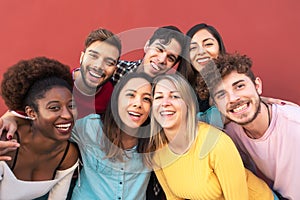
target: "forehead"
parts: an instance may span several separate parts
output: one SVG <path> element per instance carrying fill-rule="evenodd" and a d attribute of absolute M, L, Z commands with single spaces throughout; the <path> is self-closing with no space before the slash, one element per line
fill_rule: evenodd
<path fill-rule="evenodd" d="M 217 89 L 218 90 L 224 89 L 225 90 L 233 87 L 235 83 L 237 83 L 239 81 L 251 82 L 252 84 L 252 80 L 247 76 L 245 74 L 239 73 L 236 71 L 232 71 L 231 73 L 222 78 L 222 81 L 218 84 Z"/>
<path fill-rule="evenodd" d="M 216 39 L 209 31 L 205 29 L 200 29 L 202 30 L 197 31 L 192 38 L 192 40 L 190 41 L 195 42 L 202 42 L 203 40 L 210 39 L 216 40 Z"/>
<path fill-rule="evenodd" d="M 133 90 L 135 91 L 144 90 L 150 93 L 151 93 L 151 85 L 146 79 L 142 78 L 138 78 L 140 77 L 136 78 L 132 78 L 129 80 L 127 82 L 123 87 L 122 91 L 127 90 Z"/>
<path fill-rule="evenodd" d="M 65 87 L 61 86 L 55 86 L 45 92 L 44 94 L 44 98 L 41 99 L 56 99 L 60 98 L 64 99 L 68 99 L 72 97 L 72 94 L 70 90 Z"/>
<path fill-rule="evenodd" d="M 181 54 L 182 48 L 179 42 L 173 38 L 172 38 L 169 43 L 165 44 L 164 45 L 161 41 L 161 39 L 157 39 L 153 41 L 153 43 L 149 46 L 161 46 L 167 51 L 177 56 Z"/>
<path fill-rule="evenodd" d="M 155 91 L 153 92 L 158 92 L 171 91 L 175 91 L 177 90 L 174 84 L 174 83 L 169 80 L 165 79 L 161 80 L 156 84 Z"/>
<path fill-rule="evenodd" d="M 88 52 L 92 50 L 97 52 L 102 55 L 106 57 L 110 57 L 114 59 L 116 59 L 120 56 L 120 52 L 119 52 L 118 48 L 104 41 L 94 41 L 88 48 L 87 46 L 86 52 Z"/>

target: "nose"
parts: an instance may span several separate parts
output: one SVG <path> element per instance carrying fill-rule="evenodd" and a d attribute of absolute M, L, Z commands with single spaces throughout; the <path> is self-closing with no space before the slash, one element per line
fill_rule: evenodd
<path fill-rule="evenodd" d="M 202 55 L 206 53 L 205 47 L 204 49 L 202 46 L 199 46 L 198 50 L 198 54 Z"/>
<path fill-rule="evenodd" d="M 137 97 L 133 100 L 133 107 L 141 108 L 142 106 L 142 101 L 141 103 L 142 99 L 143 98 Z"/>
<path fill-rule="evenodd" d="M 161 107 L 166 107 L 170 105 L 170 99 L 167 97 L 166 96 L 163 100 L 161 105 L 163 106 Z"/>
<path fill-rule="evenodd" d="M 231 102 L 235 102 L 239 100 L 240 98 L 240 97 L 236 92 L 233 92 L 229 93 L 228 97 L 229 95 L 229 101 Z"/>
<path fill-rule="evenodd" d="M 72 119 L 73 118 L 73 114 L 69 108 L 65 107 L 63 107 L 61 114 L 61 118 L 68 119 Z"/>
<path fill-rule="evenodd" d="M 104 63 L 103 59 L 98 59 L 95 63 L 94 65 L 97 70 L 104 70 L 105 68 L 105 61 Z"/>
<path fill-rule="evenodd" d="M 167 53 L 165 52 L 161 52 L 160 54 L 159 52 L 158 59 L 159 63 L 164 63 L 165 65 L 167 57 Z"/>

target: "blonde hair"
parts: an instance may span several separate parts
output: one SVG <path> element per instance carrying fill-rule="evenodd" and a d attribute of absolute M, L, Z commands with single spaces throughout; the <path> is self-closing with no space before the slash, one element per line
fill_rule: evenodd
<path fill-rule="evenodd" d="M 176 89 L 180 94 L 187 107 L 186 119 L 187 137 L 186 139 L 189 141 L 193 141 L 196 138 L 197 120 L 196 115 L 198 111 L 198 104 L 196 96 L 193 88 L 189 84 L 181 75 L 177 74 L 166 74 L 164 75 L 160 75 L 155 78 L 153 84 L 152 95 L 154 93 L 156 86 L 159 82 L 163 80 L 167 80 L 173 83 Z M 151 125 L 150 138 L 149 140 L 151 152 L 155 151 L 162 147 L 169 142 L 165 134 L 163 129 L 152 114 L 151 117 Z M 149 163 L 154 164 L 150 158 Z"/>

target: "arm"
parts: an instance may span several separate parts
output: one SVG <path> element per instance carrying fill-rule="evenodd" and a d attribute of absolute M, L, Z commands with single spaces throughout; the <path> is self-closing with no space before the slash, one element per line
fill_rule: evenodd
<path fill-rule="evenodd" d="M 248 199 L 248 192 L 246 178 L 245 170 L 241 159 L 238 152 L 233 143 L 227 135 L 222 134 L 216 146 L 211 153 L 213 154 L 214 161 L 213 161 L 214 172 L 219 180 L 224 197 L 227 200 L 231 200 Z"/>
<path fill-rule="evenodd" d="M 286 105 L 299 106 L 298 104 L 292 102 L 279 99 L 268 97 L 262 97 L 261 95 L 261 100 L 265 102 L 265 103 L 272 104 Z"/>
<path fill-rule="evenodd" d="M 25 119 L 25 116 L 23 116 L 24 118 L 19 117 L 12 113 L 13 112 L 7 111 L 2 117 L 1 115 L 0 122 L 0 137 L 5 129 L 7 131 L 6 138 L 10 140 L 13 136 L 15 132 L 16 131 L 18 126 L 22 125 L 27 124 L 30 122 L 28 119 Z"/>

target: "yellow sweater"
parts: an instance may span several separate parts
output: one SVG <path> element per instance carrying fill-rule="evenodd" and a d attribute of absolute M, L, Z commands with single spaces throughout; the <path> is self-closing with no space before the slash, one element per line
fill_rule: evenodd
<path fill-rule="evenodd" d="M 157 177 L 162 187 L 166 194 L 168 200 L 179 199 L 217 200 L 248 200 L 246 199 L 255 200 L 259 199 L 264 200 L 274 199 L 272 192 L 266 184 L 249 171 L 244 168 L 242 161 L 236 148 L 232 141 L 226 134 L 207 124 L 203 123 L 199 123 L 197 137 L 189 150 L 183 155 L 175 155 L 167 146 L 156 153 L 154 159 L 162 168 L 155 171 Z"/>

